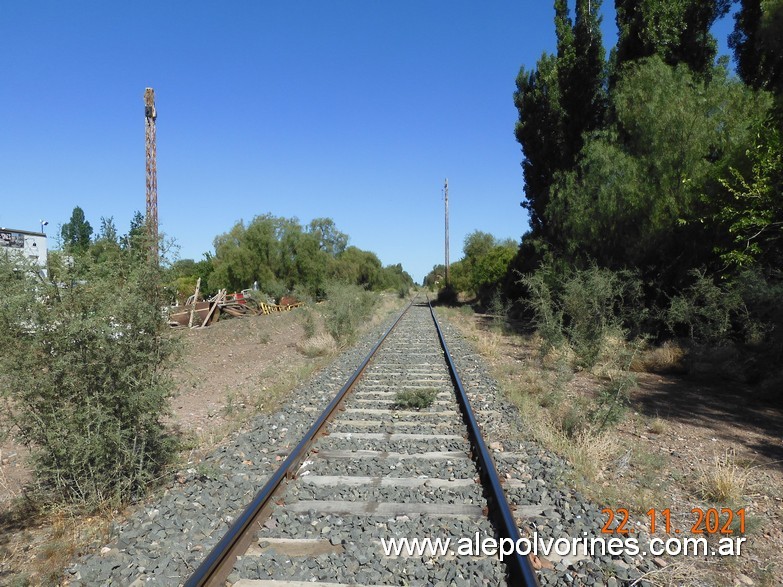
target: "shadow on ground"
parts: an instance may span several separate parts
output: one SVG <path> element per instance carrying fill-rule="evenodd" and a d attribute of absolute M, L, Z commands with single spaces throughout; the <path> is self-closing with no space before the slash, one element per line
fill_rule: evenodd
<path fill-rule="evenodd" d="M 648 374 L 639 374 L 639 391 L 634 394 L 633 404 L 636 409 L 648 417 L 680 422 L 711 430 L 713 436 L 747 448 L 759 454 L 763 461 L 783 470 L 783 402 L 758 397 L 753 387 L 731 381 L 721 382 L 692 381 L 686 378 Z"/>

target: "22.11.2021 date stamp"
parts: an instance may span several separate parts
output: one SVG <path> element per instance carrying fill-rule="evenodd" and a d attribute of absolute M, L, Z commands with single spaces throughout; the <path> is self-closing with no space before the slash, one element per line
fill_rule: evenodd
<path fill-rule="evenodd" d="M 687 528 L 673 527 L 670 507 L 661 510 L 651 509 L 646 512 L 649 524 L 648 530 L 651 535 L 661 531 L 667 534 L 680 534 L 686 530 L 693 534 L 719 534 L 724 535 L 743 534 L 745 530 L 745 512 L 744 508 L 733 510 L 729 508 L 712 508 L 704 509 L 696 507 L 691 509 L 693 516 L 692 524 Z M 601 512 L 607 516 L 607 520 L 601 530 L 602 534 L 617 534 L 626 536 L 638 532 L 633 526 L 629 526 L 629 511 L 624 508 L 604 508 Z"/>

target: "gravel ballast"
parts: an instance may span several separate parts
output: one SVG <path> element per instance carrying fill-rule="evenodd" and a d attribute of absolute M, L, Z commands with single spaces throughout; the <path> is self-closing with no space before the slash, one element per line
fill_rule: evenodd
<path fill-rule="evenodd" d="M 486 517 L 441 517 L 401 513 L 391 516 L 325 514 L 316 510 L 288 512 L 285 505 L 313 500 L 321 502 L 387 502 L 462 505 L 480 508 L 487 506 L 473 461 L 465 457 L 470 450 L 462 428 L 446 413 L 456 409 L 442 359 L 432 352 L 416 359 L 428 369 L 410 368 L 410 359 L 400 358 L 398 369 L 388 367 L 389 357 L 404 351 L 404 343 L 390 341 L 384 366 L 365 378 L 344 405 L 348 409 L 317 444 L 321 457 L 308 459 L 259 534 L 254 554 L 240 558 L 230 579 L 249 578 L 307 581 L 314 579 L 351 584 L 430 585 L 504 585 L 505 568 L 496 558 L 467 556 L 382 556 L 380 540 L 395 537 L 429 537 L 434 538 L 494 537 L 494 530 Z M 176 473 L 168 486 L 112 531 L 113 540 L 75 562 L 65 573 L 71 585 L 180 585 L 193 571 L 308 428 L 388 326 L 391 320 L 375 329 L 308 382 L 296 389 L 280 411 L 255 417 L 245 431 L 223 444 L 196 466 Z M 519 526 L 537 532 L 541 539 L 598 537 L 605 520 L 600 507 L 590 503 L 567 485 L 568 463 L 531 442 L 519 441 L 516 431 L 524 426 L 515 407 L 505 401 L 476 351 L 445 320 L 441 322 L 450 350 L 495 461 L 500 476 L 509 480 L 505 493 L 517 510 Z M 538 571 L 541 585 L 627 585 L 655 568 L 651 559 L 607 555 L 564 557 L 547 555 L 551 567 Z M 413 478 L 430 477 L 453 481 L 453 486 L 403 486 L 361 485 L 350 487 L 312 485 L 306 476 L 342 476 Z M 395 396 L 383 391 L 425 387 L 440 391 L 435 404 L 420 413 L 405 409 L 374 416 L 362 410 L 390 410 Z M 294 538 L 313 540 L 333 546 L 331 550 L 297 557 L 280 550 L 275 541 Z M 327 454 L 356 450 L 377 452 L 349 458 Z M 448 458 L 423 458 L 417 454 L 440 451 L 454 453 Z M 433 439 L 396 437 L 405 434 L 427 434 Z"/>

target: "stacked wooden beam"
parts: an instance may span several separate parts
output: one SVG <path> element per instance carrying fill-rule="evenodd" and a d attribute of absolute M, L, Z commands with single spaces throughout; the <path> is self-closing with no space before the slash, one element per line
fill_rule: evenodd
<path fill-rule="evenodd" d="M 281 304 L 272 304 L 256 300 L 247 291 L 239 293 L 228 294 L 226 289 L 219 290 L 216 295 L 206 301 L 198 301 L 200 279 L 197 283 L 195 294 L 188 299 L 185 306 L 172 308 L 169 315 L 169 324 L 174 327 L 183 326 L 203 328 L 218 321 L 222 313 L 231 317 L 241 317 L 261 315 L 268 315 L 274 312 L 289 311 L 305 304 L 291 297 L 285 297 L 281 299 Z"/>

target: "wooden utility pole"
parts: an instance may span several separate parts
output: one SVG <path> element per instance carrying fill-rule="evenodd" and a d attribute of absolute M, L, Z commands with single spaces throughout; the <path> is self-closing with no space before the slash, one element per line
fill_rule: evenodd
<path fill-rule="evenodd" d="M 449 254 L 449 222 L 448 199 L 448 180 L 446 177 L 444 186 L 445 206 L 445 283 L 447 287 L 450 283 Z"/>
<path fill-rule="evenodd" d="M 156 141 L 156 113 L 154 88 L 146 88 L 144 93 L 145 111 L 145 141 L 146 163 L 146 223 L 148 235 L 150 242 L 150 257 L 153 262 L 158 263 L 158 221 L 157 188 Z"/>

